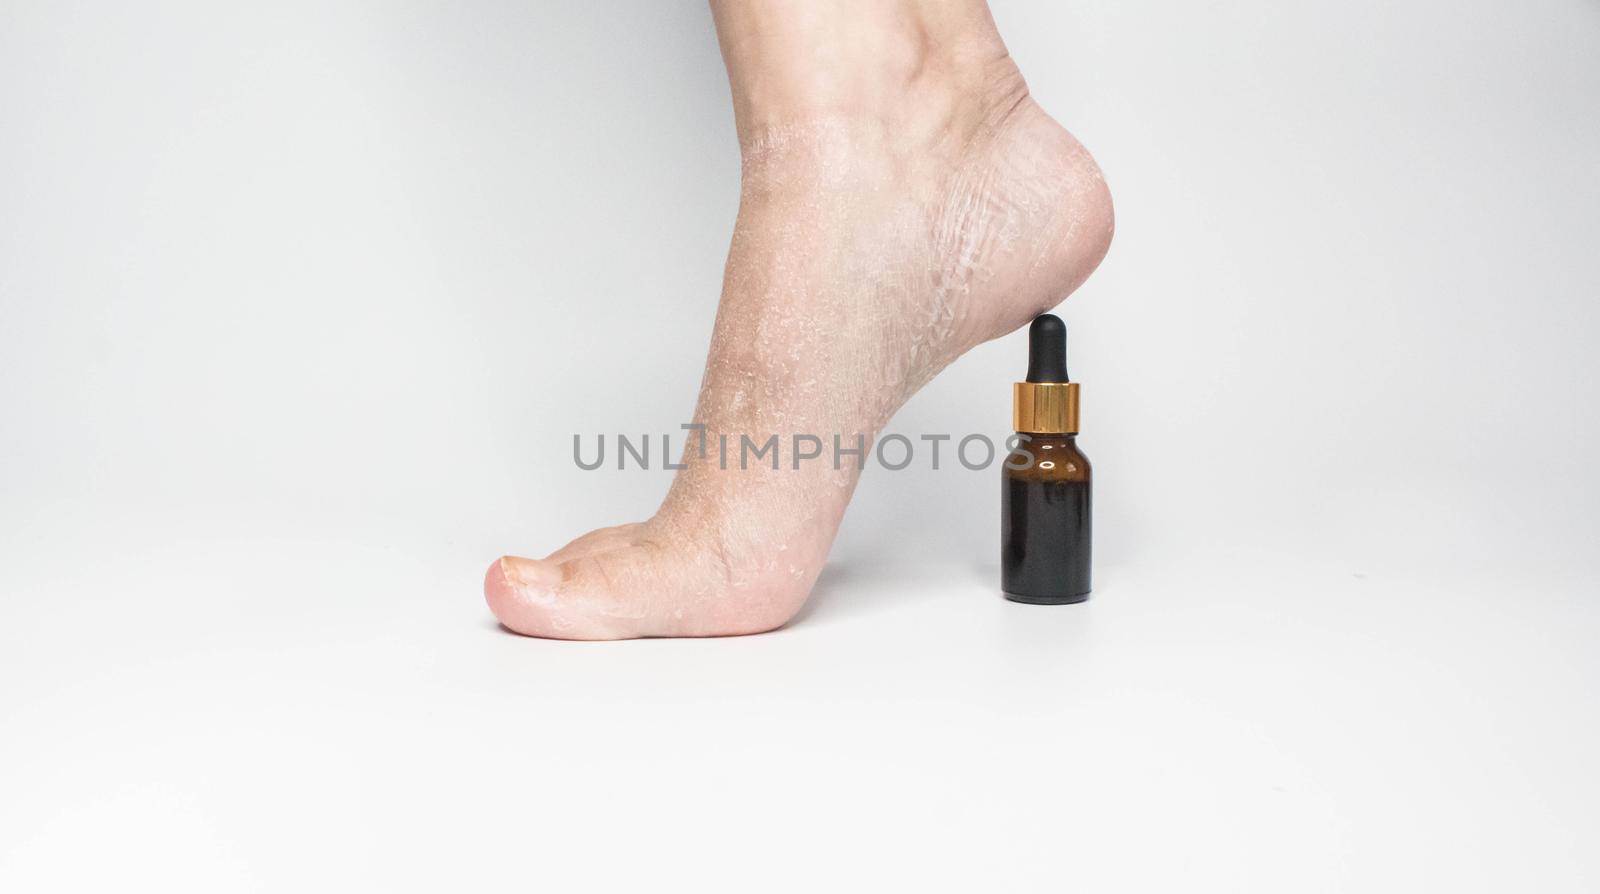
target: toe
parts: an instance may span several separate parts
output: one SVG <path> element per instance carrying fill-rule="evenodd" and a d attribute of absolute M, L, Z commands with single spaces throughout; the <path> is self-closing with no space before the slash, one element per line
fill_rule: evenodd
<path fill-rule="evenodd" d="M 609 640 L 653 636 L 718 636 L 766 631 L 786 623 L 803 601 L 811 581 L 795 579 L 792 574 L 754 573 L 730 580 L 726 562 L 715 553 L 678 544 L 622 543 L 595 553 L 557 561 L 503 557 L 488 569 L 484 588 L 490 608 L 505 627 L 527 636 L 577 640 Z"/>
<path fill-rule="evenodd" d="M 485 595 L 491 609 L 502 625 L 517 633 L 534 637 L 575 640 L 613 640 L 649 635 L 648 631 L 638 629 L 645 616 L 636 606 L 618 600 L 616 589 L 599 557 L 582 558 L 561 563 L 507 556 L 492 564 L 485 578 Z M 617 548 L 601 555 L 606 558 L 631 551 Z"/>
<path fill-rule="evenodd" d="M 639 538 L 639 533 L 643 528 L 643 523 L 633 523 L 594 530 L 574 540 L 546 558 L 545 562 L 563 563 L 591 556 L 623 546 L 635 545 Z"/>
<path fill-rule="evenodd" d="M 489 567 L 484 586 L 487 601 L 491 610 L 502 625 L 518 633 L 531 636 L 561 637 L 555 594 L 561 579 L 559 564 L 507 556 L 498 560 Z"/>

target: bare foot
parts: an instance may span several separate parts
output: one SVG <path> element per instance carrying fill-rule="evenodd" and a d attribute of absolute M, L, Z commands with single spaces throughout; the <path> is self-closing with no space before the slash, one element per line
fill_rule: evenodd
<path fill-rule="evenodd" d="M 800 609 L 820 571 L 861 470 L 851 461 L 836 471 L 830 459 L 834 434 L 849 448 L 860 433 L 870 441 L 913 393 L 961 354 L 984 341 L 1007 334 L 1066 298 L 1100 263 L 1112 236 L 1112 203 L 1098 168 L 1081 145 L 1036 105 L 995 34 L 991 52 L 964 45 L 957 64 L 916 61 L 884 74 L 885 86 L 838 101 L 799 103 L 792 115 L 739 86 L 739 46 L 729 46 L 727 15 L 719 8 L 719 24 L 735 85 L 744 155 L 742 197 L 696 417 L 713 446 L 702 459 L 695 442 L 657 515 L 642 523 L 593 531 L 542 560 L 505 557 L 491 565 L 484 585 L 490 608 L 505 626 L 524 635 L 569 639 L 736 635 L 766 631 L 785 624 Z M 824 458 L 794 468 L 787 454 L 776 471 L 766 463 L 718 468 L 717 438 L 788 439 L 792 433 L 815 433 L 828 444 Z"/>

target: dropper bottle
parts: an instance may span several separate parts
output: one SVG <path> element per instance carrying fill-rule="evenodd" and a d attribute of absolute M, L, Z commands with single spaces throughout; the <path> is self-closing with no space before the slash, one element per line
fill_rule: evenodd
<path fill-rule="evenodd" d="M 1029 330 L 1030 357 L 1026 381 L 1014 383 L 1014 427 L 1019 437 L 1017 448 L 1002 467 L 1002 589 L 1007 599 L 1030 604 L 1065 604 L 1086 601 L 1091 588 L 1091 473 L 1089 461 L 1076 444 L 1079 422 L 1079 384 L 1069 381 L 1066 364 L 1066 328 L 1057 316 L 1046 314 L 1035 319 Z"/>

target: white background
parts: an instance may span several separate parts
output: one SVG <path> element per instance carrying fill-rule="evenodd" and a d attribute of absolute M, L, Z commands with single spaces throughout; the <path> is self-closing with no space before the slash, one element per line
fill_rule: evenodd
<path fill-rule="evenodd" d="M 737 197 L 737 145 L 709 13 L 697 2 L 6 3 L 0 12 L 0 890 L 584 889 L 838 890 L 1594 891 L 1600 884 L 1596 853 L 1600 398 L 1600 6 L 1592 2 L 996 2 L 996 18 L 1039 99 L 1096 153 L 1114 190 L 1119 233 L 1106 264 L 1064 308 L 1085 400 L 1083 445 L 1096 464 L 1096 593 L 1088 605 L 1056 609 L 1008 605 L 997 596 L 997 473 L 868 471 L 811 605 L 783 632 L 736 640 L 576 644 L 517 639 L 494 626 L 480 595 L 482 569 L 501 552 L 543 555 L 583 529 L 647 516 L 669 481 L 662 471 L 578 471 L 569 457 L 573 432 L 671 432 L 691 414 Z M 1005 433 L 1024 346 L 1015 335 L 974 351 L 910 402 L 891 431 Z"/>

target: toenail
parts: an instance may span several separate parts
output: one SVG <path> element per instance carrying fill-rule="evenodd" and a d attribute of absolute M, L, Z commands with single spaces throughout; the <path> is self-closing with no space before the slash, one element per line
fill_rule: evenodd
<path fill-rule="evenodd" d="M 552 563 L 540 562 L 508 556 L 500 558 L 501 572 L 512 585 L 522 589 L 553 590 L 560 581 L 560 568 Z"/>

